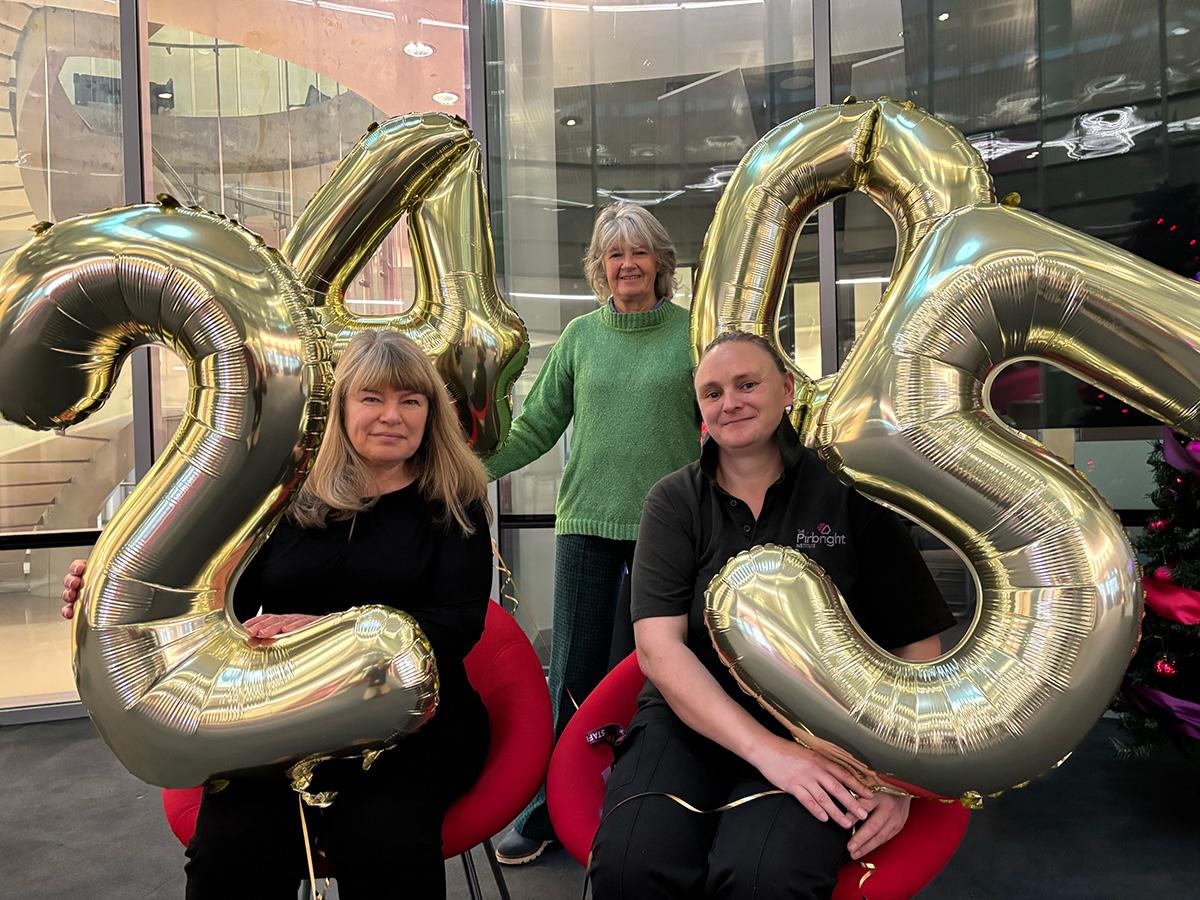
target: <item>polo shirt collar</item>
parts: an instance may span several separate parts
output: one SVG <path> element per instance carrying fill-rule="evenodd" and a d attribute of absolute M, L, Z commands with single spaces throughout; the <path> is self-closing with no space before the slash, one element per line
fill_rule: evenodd
<path fill-rule="evenodd" d="M 791 474 L 803 458 L 803 448 L 786 412 L 776 430 L 776 437 L 782 457 L 785 476 Z M 705 475 L 715 483 L 719 456 L 719 445 L 706 433 L 702 443 L 700 459 L 700 468 Z"/>

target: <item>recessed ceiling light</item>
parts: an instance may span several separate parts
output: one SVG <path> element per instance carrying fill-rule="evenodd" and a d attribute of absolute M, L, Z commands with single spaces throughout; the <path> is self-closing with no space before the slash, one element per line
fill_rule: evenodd
<path fill-rule="evenodd" d="M 1171 30 L 1171 34 L 1175 36 L 1182 36 L 1188 34 L 1191 30 L 1186 26 L 1178 26 Z"/>
<path fill-rule="evenodd" d="M 451 91 L 439 91 L 432 94 L 432 99 L 439 104 L 450 106 L 458 102 L 460 98 L 458 94 Z"/>
<path fill-rule="evenodd" d="M 578 120 L 572 116 L 568 116 L 561 121 L 564 126 L 571 127 L 578 125 Z"/>
<path fill-rule="evenodd" d="M 173 92 L 160 92 L 156 95 L 159 99 L 168 100 L 173 98 Z"/>
<path fill-rule="evenodd" d="M 940 21 L 943 22 L 948 20 L 950 16 L 949 12 L 943 12 L 937 16 L 939 22 Z"/>
<path fill-rule="evenodd" d="M 1039 155 L 1039 151 L 1035 150 L 1027 154 L 1027 159 L 1034 159 Z"/>
<path fill-rule="evenodd" d="M 413 58 L 425 58 L 431 56 L 435 51 L 434 47 L 422 41 L 418 40 L 407 43 L 403 48 L 403 52 Z"/>

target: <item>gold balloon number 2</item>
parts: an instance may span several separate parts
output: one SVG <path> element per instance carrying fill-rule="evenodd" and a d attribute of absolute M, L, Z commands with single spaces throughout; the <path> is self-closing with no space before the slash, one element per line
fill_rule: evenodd
<path fill-rule="evenodd" d="M 0 416 L 30 428 L 61 428 L 82 420 L 106 401 L 121 364 L 133 347 L 161 342 L 179 354 L 189 371 L 190 389 L 184 419 L 166 451 L 103 532 L 93 552 L 72 633 L 78 691 L 102 735 L 129 770 L 150 783 L 185 788 L 218 774 L 303 763 L 332 754 L 371 753 L 425 722 L 437 703 L 437 674 L 429 644 L 410 616 L 382 606 L 355 607 L 264 646 L 252 646 L 226 606 L 231 584 L 279 519 L 310 463 L 325 426 L 333 356 L 358 329 L 387 327 L 406 332 L 437 360 L 477 449 L 485 453 L 501 441 L 511 418 L 510 391 L 528 350 L 521 320 L 496 294 L 492 248 L 476 144 L 462 121 L 438 114 L 394 119 L 368 132 L 301 216 L 281 254 L 235 222 L 169 200 L 103 212 L 44 227 L 0 269 Z M 417 300 L 404 316 L 362 320 L 346 313 L 340 291 L 406 211 L 418 275 Z"/>
<path fill-rule="evenodd" d="M 980 588 L 977 614 L 961 644 L 936 660 L 914 664 L 888 654 L 867 639 L 820 568 L 791 547 L 759 547 L 732 559 L 710 585 L 707 616 L 714 643 L 743 686 L 790 726 L 797 739 L 891 784 L 973 803 L 1043 773 L 1066 757 L 1105 710 L 1137 645 L 1142 605 L 1140 571 L 1126 534 L 1106 502 L 1078 471 L 993 416 L 985 388 L 1004 364 L 1017 359 L 1042 359 L 1106 389 L 1182 432 L 1200 434 L 1200 286 L 1107 244 L 995 199 L 985 165 L 961 133 L 910 103 L 848 101 L 814 110 L 778 127 L 753 147 L 732 176 L 705 241 L 697 276 L 691 334 L 697 351 L 722 329 L 744 329 L 772 338 L 782 290 L 800 226 L 817 206 L 853 191 L 865 192 L 889 214 L 897 229 L 896 266 L 882 301 L 838 374 L 816 381 L 798 371 L 794 421 L 802 438 L 841 480 L 937 533 L 969 563 Z"/>

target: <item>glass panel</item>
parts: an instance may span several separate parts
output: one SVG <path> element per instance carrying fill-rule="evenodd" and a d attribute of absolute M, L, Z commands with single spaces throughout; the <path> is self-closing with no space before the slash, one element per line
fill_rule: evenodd
<path fill-rule="evenodd" d="M 133 482 L 132 365 L 126 361 L 108 402 L 96 413 L 63 435 L 32 431 L 7 423 L 0 424 L 0 533 L 101 527 L 111 516 L 113 496 L 123 499 Z"/>
<path fill-rule="evenodd" d="M 1200 159 L 1200 12 L 1194 3 L 1172 0 L 1161 6 L 1125 0 L 1113 2 L 1010 0 L 911 2 L 852 0 L 832 5 L 833 96 L 888 96 L 910 98 L 961 129 L 988 161 L 999 195 L 1019 191 L 1023 207 L 1123 248 L 1190 279 L 1200 268 L 1200 201 L 1194 175 Z M 1145 508 L 1145 438 L 1155 436 L 1154 422 L 1109 394 L 1048 366 L 1018 362 L 999 374 L 990 392 L 994 408 L 1009 425 L 1031 431 L 1072 431 L 1065 449 L 1082 448 L 1098 487 L 1118 509 Z M 885 288 L 894 252 L 894 232 L 884 214 L 857 194 L 835 207 L 839 357 L 844 358 Z"/>
<path fill-rule="evenodd" d="M 278 247 L 297 215 L 373 121 L 417 110 L 439 110 L 463 116 L 466 108 L 462 5 L 435 10 L 394 10 L 293 0 L 235 8 L 229 6 L 188 8 L 153 0 L 149 5 L 149 68 L 155 189 L 238 219 Z M 347 293 L 351 300 L 397 301 L 405 298 L 403 272 L 410 258 L 403 228 L 395 229 Z M 263 28 L 277 14 L 286 24 Z"/>
<path fill-rule="evenodd" d="M 750 146 L 773 126 L 815 104 L 809 0 L 765 3 L 754 0 L 717 0 L 701 3 L 570 4 L 512 0 L 488 5 L 488 34 L 490 191 L 498 264 L 507 295 L 524 319 L 531 336 L 530 362 L 516 389 L 517 403 L 527 392 L 555 340 L 570 320 L 595 308 L 596 301 L 583 276 L 582 261 L 597 210 L 619 199 L 641 204 L 656 214 L 676 243 L 680 287 L 673 302 L 689 307 L 691 283 L 704 235 L 728 177 Z M 819 375 L 816 219 L 802 235 L 779 323 L 780 342 L 814 375 Z M 539 461 L 512 475 L 502 493 L 501 512 L 513 514 L 551 514 L 566 450 L 562 442 Z"/>
<path fill-rule="evenodd" d="M 279 0 L 240 7 L 199 4 L 188 7 L 152 0 L 149 4 L 149 68 L 154 189 L 238 219 L 275 247 L 282 243 L 296 217 L 372 122 L 413 111 L 438 110 L 463 116 L 467 110 L 462 4 L 408 9 L 316 3 L 311 0 Z M 352 310 L 369 316 L 402 313 L 416 297 L 405 220 L 400 221 L 347 290 L 346 298 Z M 157 372 L 162 385 L 158 448 L 178 423 L 186 393 L 183 366 L 167 351 L 161 349 Z"/>
<path fill-rule="evenodd" d="M 0 124 L 0 262 L 30 238 L 29 227 L 38 221 L 57 221 L 85 212 L 122 205 L 123 195 L 119 35 L 116 7 L 94 12 L 67 8 L 51 3 L 33 9 L 25 3 L 0 2 L 0 65 L 10 88 L 0 95 L 0 106 L 6 109 Z M 93 528 L 106 519 L 110 498 L 121 495 L 132 467 L 130 366 L 126 366 L 109 402 L 100 413 L 61 436 L 32 432 L 7 423 L 0 424 L 0 534 L 26 530 Z"/>
<path fill-rule="evenodd" d="M 550 528 L 501 528 L 502 551 L 509 566 L 515 575 L 516 588 L 510 583 L 503 591 L 517 600 L 515 616 L 522 629 L 530 639 L 544 666 L 549 664 L 549 639 L 552 627 L 552 606 L 555 548 L 555 536 Z M 513 611 L 513 604 L 507 596 L 504 601 L 505 609 Z"/>
<path fill-rule="evenodd" d="M 71 559 L 87 557 L 91 547 L 0 551 L 0 709 L 78 700 L 72 672 L 70 646 L 70 624 L 60 616 L 62 580 Z"/>

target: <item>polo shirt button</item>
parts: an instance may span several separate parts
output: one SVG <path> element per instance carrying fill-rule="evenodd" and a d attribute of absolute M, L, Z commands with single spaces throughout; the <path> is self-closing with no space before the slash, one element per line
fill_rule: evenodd
<path fill-rule="evenodd" d="M 751 531 L 751 526 L 747 525 L 744 525 L 743 528 L 744 533 L 749 534 Z"/>
<path fill-rule="evenodd" d="M 728 502 L 731 508 L 736 508 L 737 504 L 737 500 L 736 499 L 732 499 Z"/>

